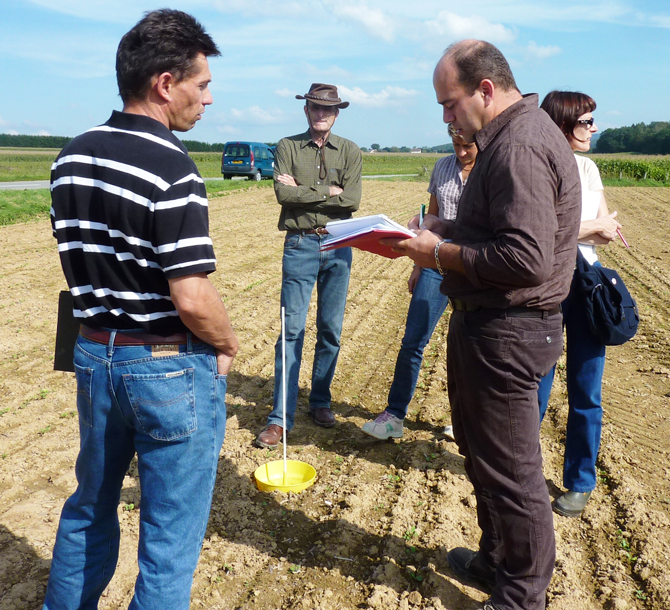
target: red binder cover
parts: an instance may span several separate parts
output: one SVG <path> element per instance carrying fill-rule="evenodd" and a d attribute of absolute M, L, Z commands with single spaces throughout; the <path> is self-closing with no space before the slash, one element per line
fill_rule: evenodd
<path fill-rule="evenodd" d="M 397 238 L 406 239 L 415 235 L 410 232 L 391 229 L 379 228 L 370 227 L 369 229 L 357 232 L 352 235 L 339 237 L 328 241 L 319 249 L 322 251 L 351 246 L 366 251 L 389 258 L 396 258 L 402 255 L 393 251 L 391 246 L 382 245 L 379 240 L 383 238 Z"/>

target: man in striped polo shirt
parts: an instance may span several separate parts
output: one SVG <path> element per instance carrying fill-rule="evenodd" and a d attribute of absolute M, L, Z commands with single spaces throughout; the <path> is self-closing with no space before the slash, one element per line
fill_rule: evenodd
<path fill-rule="evenodd" d="M 149 13 L 122 39 L 116 55 L 117 78 L 124 111 L 114 112 L 108 122 L 74 139 L 61 153 L 52 167 L 52 225 L 65 275 L 74 301 L 74 314 L 82 323 L 74 355 L 81 442 L 76 468 L 78 487 L 63 508 L 55 545 L 44 610 L 94 608 L 112 576 L 117 562 L 120 536 L 117 513 L 122 483 L 133 456 L 137 454 L 141 489 L 139 573 L 129 609 L 188 609 L 191 586 L 209 514 L 219 453 L 224 438 L 226 376 L 239 347 L 225 308 L 208 275 L 215 270 L 215 258 L 208 230 L 208 205 L 204 183 L 182 143 L 171 132 L 190 130 L 210 103 L 208 57 L 220 55 L 215 43 L 194 18 L 180 11 L 162 10 Z"/>

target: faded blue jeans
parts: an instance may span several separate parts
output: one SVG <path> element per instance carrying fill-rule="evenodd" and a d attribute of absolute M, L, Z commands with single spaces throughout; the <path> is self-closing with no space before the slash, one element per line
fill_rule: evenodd
<path fill-rule="evenodd" d="M 321 408 L 330 408 L 331 398 L 330 386 L 334 375 L 340 348 L 340 341 L 349 281 L 352 257 L 351 248 L 342 248 L 319 252 L 320 245 L 329 239 L 329 235 L 305 234 L 290 231 L 286 236 L 284 246 L 282 273 L 281 306 L 285 307 L 286 391 L 286 429 L 291 430 L 294 424 L 298 393 L 298 388 L 306 321 L 310 300 L 315 284 L 317 288 L 316 341 L 309 401 L 310 409 Z M 266 423 L 282 426 L 282 335 L 280 334 L 275 347 L 275 375 L 273 408 Z"/>
<path fill-rule="evenodd" d="M 422 269 L 420 277 L 413 291 L 407 316 L 405 332 L 396 363 L 393 382 L 389 391 L 387 411 L 400 419 L 404 419 L 415 391 L 423 358 L 423 352 L 448 304 L 448 297 L 439 291 L 443 276 L 433 269 Z"/>
<path fill-rule="evenodd" d="M 602 406 L 602 380 L 604 372 L 606 348 L 593 334 L 590 329 L 583 305 L 574 280 L 567 298 L 562 304 L 564 325 L 566 332 L 566 374 L 568 401 L 568 414 L 565 446 L 563 484 L 567 490 L 584 493 L 596 488 L 596 461 L 600 447 L 603 411 Z M 541 421 L 547 409 L 555 371 L 555 367 L 539 381 L 538 396 Z"/>
<path fill-rule="evenodd" d="M 179 353 L 153 356 L 151 346 L 116 346 L 97 343 L 79 336 L 74 355 L 80 434 L 80 452 L 76 463 L 77 489 L 64 505 L 59 524 L 43 610 L 93 610 L 114 573 L 118 557 L 120 532 L 117 514 L 122 484 L 132 458 L 137 453 L 141 492 L 138 558 L 139 572 L 130 610 L 188 610 L 193 576 L 208 521 L 220 450 L 224 438 L 226 419 L 225 399 L 226 377 L 218 375 L 214 348 L 203 343 L 179 346 Z"/>

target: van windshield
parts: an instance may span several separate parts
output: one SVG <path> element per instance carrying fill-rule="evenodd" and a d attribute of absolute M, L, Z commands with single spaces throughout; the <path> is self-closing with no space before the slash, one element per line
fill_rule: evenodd
<path fill-rule="evenodd" d="M 232 157 L 248 157 L 250 153 L 249 146 L 245 144 L 228 144 L 225 148 L 224 155 Z"/>

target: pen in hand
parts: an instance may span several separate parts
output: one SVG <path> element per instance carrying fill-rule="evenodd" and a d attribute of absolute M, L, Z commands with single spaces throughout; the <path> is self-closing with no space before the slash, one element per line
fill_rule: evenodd
<path fill-rule="evenodd" d="M 616 231 L 622 242 L 624 246 L 625 246 L 628 250 L 629 246 L 621 231 L 617 227 Z"/>
<path fill-rule="evenodd" d="M 419 228 L 421 229 L 422 227 L 425 214 L 425 204 L 422 204 L 420 208 L 419 219 Z"/>

